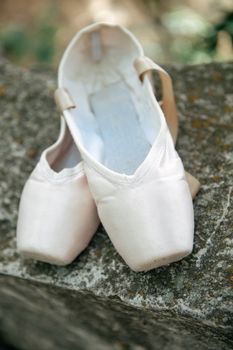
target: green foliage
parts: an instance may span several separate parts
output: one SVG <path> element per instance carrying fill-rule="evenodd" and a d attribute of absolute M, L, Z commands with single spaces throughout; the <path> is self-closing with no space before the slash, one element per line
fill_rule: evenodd
<path fill-rule="evenodd" d="M 52 26 L 46 25 L 40 29 L 40 30 L 37 35 L 36 39 L 37 39 L 34 45 L 34 53 L 38 62 L 49 63 L 52 61 L 55 50 L 55 44 L 54 46 L 55 40 L 56 28 Z"/>
<path fill-rule="evenodd" d="M 0 42 L 1 50 L 4 54 L 13 58 L 15 58 L 15 60 L 21 60 L 24 55 L 30 51 L 30 41 L 27 32 L 24 27 L 14 25 L 14 26 L 8 28 L 0 33 Z"/>
<path fill-rule="evenodd" d="M 217 44 L 218 33 L 221 31 L 227 32 L 226 33 L 230 36 L 232 44 L 233 42 L 233 12 L 229 12 L 224 14 L 223 18 L 220 22 L 213 26 L 206 36 L 204 41 L 204 45 L 207 51 L 211 53 L 215 53 L 216 52 Z"/>
<path fill-rule="evenodd" d="M 223 16 L 216 25 L 209 22 L 190 8 L 182 7 L 173 11 L 166 13 L 162 16 L 162 23 L 173 38 L 170 50 L 172 57 L 177 61 L 183 63 L 198 63 L 209 62 L 218 58 L 218 36 L 219 32 L 224 32 L 231 38 L 231 42 L 233 42 L 233 13 L 231 12 L 223 13 Z"/>
<path fill-rule="evenodd" d="M 156 25 L 158 38 L 168 38 L 163 41 L 151 42 L 149 48 L 151 55 L 162 61 L 174 61 L 186 64 L 189 63 L 196 63 L 209 62 L 224 56 L 219 55 L 219 33 L 222 32 L 226 33 L 228 42 L 228 52 L 229 50 L 229 40 L 233 41 L 233 12 L 223 13 L 218 23 L 213 24 L 190 7 L 184 6 L 185 2 L 181 2 L 180 6 L 172 8 L 169 11 L 162 0 L 144 0 L 148 10 L 148 15 Z M 25 25 L 16 23 L 0 28 L 0 52 L 13 61 L 23 64 L 38 63 L 49 64 L 53 63 L 57 48 L 55 43 L 58 24 L 58 9 L 56 1 L 50 0 L 48 5 L 43 13 L 39 13 L 34 23 Z M 165 44 L 169 41 L 169 45 Z"/>
<path fill-rule="evenodd" d="M 37 21 L 31 26 L 16 24 L 10 25 L 0 31 L 0 51 L 7 57 L 16 62 L 23 63 L 34 62 L 50 64 L 52 62 L 55 52 L 55 38 L 57 29 L 56 20 L 56 12 L 53 8 L 49 8 L 45 14 L 39 15 Z"/>

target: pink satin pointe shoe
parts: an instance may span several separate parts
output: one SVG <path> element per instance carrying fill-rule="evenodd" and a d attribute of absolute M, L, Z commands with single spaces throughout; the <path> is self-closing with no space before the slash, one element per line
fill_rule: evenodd
<path fill-rule="evenodd" d="M 58 87 L 55 96 L 58 105 L 65 119 L 84 162 L 84 168 L 92 195 L 95 201 L 100 219 L 116 249 L 132 270 L 145 271 L 180 260 L 191 253 L 193 247 L 194 219 L 192 199 L 199 190 L 200 184 L 194 177 L 186 173 L 181 160 L 175 149 L 174 144 L 176 140 L 178 123 L 171 79 L 163 69 L 149 59 L 145 57 L 141 46 L 132 34 L 121 26 L 98 23 L 85 28 L 74 37 L 65 52 L 59 68 Z M 162 109 L 154 96 L 151 83 L 146 73 L 156 69 L 161 80 L 163 96 Z"/>
<path fill-rule="evenodd" d="M 64 265 L 68 264 L 76 258 L 87 246 L 96 230 L 99 223 L 95 204 L 90 193 L 86 178 L 83 171 L 83 165 L 78 149 L 74 143 L 63 117 L 62 116 L 60 135 L 56 143 L 43 152 L 39 161 L 26 183 L 23 190 L 20 202 L 17 229 L 17 247 L 20 253 L 25 257 L 34 259 L 58 265 Z"/>

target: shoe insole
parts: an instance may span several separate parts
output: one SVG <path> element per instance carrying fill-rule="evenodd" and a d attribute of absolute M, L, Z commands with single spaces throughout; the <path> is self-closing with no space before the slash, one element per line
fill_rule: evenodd
<path fill-rule="evenodd" d="M 66 168 L 71 168 L 76 166 L 80 161 L 80 155 L 74 142 L 72 142 L 67 149 L 57 157 L 52 166 L 53 170 L 54 170 L 57 172 L 59 172 Z"/>
<path fill-rule="evenodd" d="M 112 170 L 129 175 L 132 175 L 147 155 L 151 147 L 140 124 L 139 118 L 128 87 L 124 82 L 119 82 L 107 86 L 90 96 L 90 102 L 91 108 L 97 122 L 99 135 L 102 139 L 104 146 L 104 154 L 102 158 L 104 159 L 104 165 Z"/>

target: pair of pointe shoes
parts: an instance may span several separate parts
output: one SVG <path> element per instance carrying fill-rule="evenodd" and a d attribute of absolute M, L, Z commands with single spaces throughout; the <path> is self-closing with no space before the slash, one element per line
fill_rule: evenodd
<path fill-rule="evenodd" d="M 55 93 L 55 98 L 61 113 L 61 130 L 57 142 L 43 152 L 39 161 L 25 185 L 20 202 L 17 231 L 17 247 L 24 256 L 59 265 L 69 264 L 86 248 L 97 229 L 100 220 L 116 249 L 132 270 L 139 271 L 146 271 L 181 259 L 191 253 L 193 245 L 194 222 L 192 201 L 199 189 L 200 184 L 194 177 L 184 171 L 182 162 L 174 147 L 177 138 L 178 122 L 171 78 L 163 69 L 148 58 L 144 56 L 142 47 L 131 33 L 122 26 L 97 23 L 82 30 L 76 35 L 66 49 L 60 64 L 58 76 L 58 88 Z M 152 69 L 158 73 L 162 86 L 162 109 L 155 98 L 148 74 Z"/>

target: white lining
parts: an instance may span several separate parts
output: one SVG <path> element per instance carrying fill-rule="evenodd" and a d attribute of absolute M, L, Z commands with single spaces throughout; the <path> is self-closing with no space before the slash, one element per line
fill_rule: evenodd
<path fill-rule="evenodd" d="M 102 87 L 97 91 L 93 88 L 95 92 L 87 94 L 84 89 L 85 84 L 78 84 L 76 91 L 79 97 L 77 101 L 77 108 L 74 114 L 74 122 L 80 131 L 81 137 L 81 141 L 89 153 L 99 162 L 111 170 L 121 173 L 132 175 L 146 157 L 160 129 L 160 120 L 159 112 L 151 105 L 147 102 L 148 100 L 145 95 L 145 88 L 139 80 L 135 72 L 133 74 L 125 75 L 123 80 L 122 75 L 113 83 L 107 84 L 104 82 Z M 98 87 L 102 83 L 98 81 Z M 135 76 L 137 80 L 135 85 Z M 90 84 L 88 89 L 90 92 Z"/>
<path fill-rule="evenodd" d="M 61 129 L 61 133 L 59 138 L 57 142 L 53 145 L 48 148 L 45 152 L 45 156 L 48 163 L 50 167 L 54 172 L 59 173 L 65 169 L 69 169 L 74 168 L 80 163 L 81 159 L 80 153 L 75 143 L 74 142 L 69 130 L 66 124 L 62 120 Z"/>
<path fill-rule="evenodd" d="M 142 84 L 133 65 L 134 60 L 140 55 L 141 49 L 128 32 L 119 27 L 99 26 L 91 27 L 78 36 L 72 41 L 63 57 L 59 70 L 59 84 L 68 90 L 77 107 L 69 112 L 72 114 L 72 122 L 76 130 L 74 138 L 78 138 L 78 143 L 98 162 L 110 170 L 123 174 L 132 175 L 147 156 L 161 128 L 161 111 L 158 105 L 151 102 L 148 96 L 148 86 Z M 97 45 L 102 45 L 98 49 Z"/>

